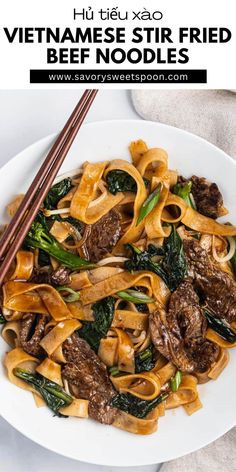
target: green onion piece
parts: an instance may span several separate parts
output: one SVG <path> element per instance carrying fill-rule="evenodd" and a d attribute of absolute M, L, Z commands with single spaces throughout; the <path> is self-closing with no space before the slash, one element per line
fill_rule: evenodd
<path fill-rule="evenodd" d="M 0 324 L 5 324 L 6 322 L 6 320 L 2 313 L 0 313 Z"/>
<path fill-rule="evenodd" d="M 170 385 L 172 392 L 176 392 L 178 389 L 181 383 L 182 377 L 181 371 L 177 370 L 176 374 L 175 375 L 175 376 L 170 379 Z"/>
<path fill-rule="evenodd" d="M 115 376 L 119 374 L 120 372 L 117 366 L 113 366 L 109 368 L 109 373 L 112 375 L 110 376 Z"/>
<path fill-rule="evenodd" d="M 155 302 L 156 301 L 152 298 L 141 292 L 135 290 L 129 289 L 126 290 L 117 292 L 116 295 L 120 298 L 124 300 L 132 302 L 136 304 L 151 303 Z"/>
<path fill-rule="evenodd" d="M 191 208 L 196 209 L 191 198 L 191 196 L 192 182 L 190 181 L 187 182 L 182 184 L 183 183 L 179 183 L 175 184 L 173 188 L 172 187 L 172 192 L 177 195 L 181 198 L 186 202 L 188 206 L 193 207 Z"/>
<path fill-rule="evenodd" d="M 66 296 L 62 296 L 63 300 L 67 303 L 69 303 L 77 301 L 80 299 L 80 292 L 77 292 L 70 288 L 65 286 L 59 286 L 61 287 L 57 287 L 57 289 L 60 293 L 60 291 L 64 291 L 69 293 L 70 294 Z"/>
<path fill-rule="evenodd" d="M 140 209 L 140 211 L 137 219 L 136 226 L 140 224 L 143 219 L 152 211 L 157 204 L 159 200 L 161 192 L 162 186 L 160 182 L 156 188 L 148 197 L 143 204 Z"/>
<path fill-rule="evenodd" d="M 152 357 L 152 353 L 150 349 L 148 349 L 144 350 L 145 351 L 139 353 L 139 359 L 142 361 L 147 360 L 147 359 Z"/>
<path fill-rule="evenodd" d="M 128 249 L 131 249 L 135 252 L 133 253 L 140 254 L 142 253 L 141 249 L 140 249 L 134 245 L 130 243 L 126 245 L 127 250 Z"/>

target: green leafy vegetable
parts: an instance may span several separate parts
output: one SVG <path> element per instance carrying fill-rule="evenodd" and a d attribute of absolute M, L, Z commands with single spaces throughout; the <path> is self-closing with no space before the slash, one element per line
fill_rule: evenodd
<path fill-rule="evenodd" d="M 172 392 L 176 392 L 178 390 L 181 383 L 182 377 L 181 371 L 177 370 L 176 374 L 175 375 L 175 376 L 170 379 L 170 385 Z"/>
<path fill-rule="evenodd" d="M 137 191 L 137 186 L 136 182 L 133 177 L 126 172 L 122 170 L 115 170 L 108 172 L 106 180 L 108 187 L 109 192 L 114 195 L 118 192 L 123 192 L 127 191 L 136 193 Z M 149 186 L 149 180 L 144 178 L 143 181 L 144 179 L 145 186 Z"/>
<path fill-rule="evenodd" d="M 55 415 L 60 416 L 64 416 L 59 411 L 60 408 L 67 406 L 71 404 L 74 399 L 69 395 L 57 384 L 36 373 L 34 374 L 26 370 L 19 368 L 15 368 L 13 371 L 14 375 L 31 385 L 35 390 L 39 392 L 42 397 L 45 401 L 48 407 L 53 411 Z"/>
<path fill-rule="evenodd" d="M 67 303 L 69 303 L 77 301 L 80 299 L 80 293 L 81 292 L 75 291 L 69 287 L 63 286 L 58 286 L 57 289 L 57 291 L 61 291 L 66 292 L 69 294 L 65 296 L 62 296 L 63 300 Z"/>
<path fill-rule="evenodd" d="M 162 247 L 158 248 L 153 245 L 149 245 L 147 251 L 142 251 L 138 248 L 131 244 L 127 244 L 126 246 L 132 253 L 132 258 L 127 261 L 125 261 L 124 265 L 125 269 L 129 270 L 131 272 L 139 270 L 145 270 L 153 272 L 161 277 L 165 282 L 167 284 L 166 274 L 162 269 L 160 264 L 152 260 L 154 256 L 159 255 L 163 256 L 165 253 Z"/>
<path fill-rule="evenodd" d="M 208 322 L 208 326 L 219 334 L 222 338 L 230 343 L 232 343 L 236 342 L 236 331 L 234 330 L 222 320 L 217 318 L 211 313 L 207 310 L 205 308 L 204 313 Z"/>
<path fill-rule="evenodd" d="M 145 270 L 153 272 L 161 277 L 171 291 L 175 290 L 183 279 L 187 273 L 187 264 L 183 249 L 183 243 L 174 226 L 173 225 L 171 235 L 166 239 L 162 248 L 157 248 L 153 245 L 149 245 L 147 251 L 142 251 L 138 248 L 130 244 L 125 247 L 129 248 L 132 252 L 132 258 L 124 263 L 125 268 L 131 272 L 137 270 Z M 157 255 L 163 256 L 162 260 L 159 263 L 152 260 Z"/>
<path fill-rule="evenodd" d="M 59 201 L 71 190 L 72 186 L 72 182 L 70 178 L 66 178 L 61 181 L 53 186 L 50 190 L 44 202 L 44 208 L 47 210 L 55 210 Z M 59 214 L 53 214 L 48 216 L 51 221 L 56 220 L 61 222 L 65 222 L 69 223 L 79 231 L 81 230 L 81 222 L 78 220 L 70 216 L 62 218 Z"/>
<path fill-rule="evenodd" d="M 0 324 L 5 324 L 6 322 L 6 320 L 3 314 L 1 312 L 0 315 Z"/>
<path fill-rule="evenodd" d="M 192 181 L 188 181 L 183 183 L 178 183 L 172 188 L 172 192 L 177 195 L 184 200 L 187 204 L 189 206 L 193 208 L 195 208 L 195 207 L 191 198 Z"/>
<path fill-rule="evenodd" d="M 98 350 L 101 338 L 105 337 L 111 325 L 113 319 L 115 306 L 115 299 L 112 297 L 107 297 L 95 303 L 92 307 L 95 321 L 82 321 L 82 327 L 76 332 L 80 337 L 86 340 L 95 352 L 99 351 Z"/>
<path fill-rule="evenodd" d="M 151 345 L 143 351 L 139 353 L 135 356 L 135 373 L 139 373 L 145 371 L 149 371 L 154 368 L 155 364 L 154 357 L 154 349 L 153 345 Z"/>
<path fill-rule="evenodd" d="M 148 197 L 141 207 L 139 213 L 137 220 L 136 226 L 140 224 L 143 219 L 152 211 L 157 204 L 159 200 L 161 192 L 162 186 L 160 182 L 156 188 Z"/>
<path fill-rule="evenodd" d="M 121 410 L 138 418 L 145 418 L 149 412 L 150 412 L 158 405 L 168 397 L 168 393 L 163 393 L 161 394 L 151 401 L 143 400 L 129 393 L 125 394 L 119 394 L 112 398 L 111 405 Z"/>
<path fill-rule="evenodd" d="M 166 274 L 167 284 L 170 290 L 173 291 L 177 288 L 187 273 L 187 264 L 186 259 L 184 254 L 183 245 L 181 238 L 176 230 L 175 226 L 173 226 L 172 231 L 169 237 L 165 239 L 164 245 L 165 255 L 162 261 L 162 268 Z"/>
<path fill-rule="evenodd" d="M 59 201 L 69 192 L 72 187 L 72 182 L 70 178 L 65 178 L 58 183 L 52 186 L 47 195 L 44 201 L 44 207 L 47 209 L 51 210 L 56 208 Z"/>
<path fill-rule="evenodd" d="M 95 265 L 81 258 L 80 257 L 65 250 L 49 232 L 48 229 L 45 217 L 40 212 L 37 217 L 33 223 L 29 232 L 24 242 L 24 247 L 31 248 L 38 248 L 44 250 L 46 253 L 60 261 L 63 265 L 72 269 L 90 268 L 95 267 Z"/>
<path fill-rule="evenodd" d="M 49 266 L 51 264 L 50 257 L 46 252 L 41 249 L 39 249 L 38 262 L 41 267 L 45 266 Z"/>
<path fill-rule="evenodd" d="M 155 301 L 154 299 L 148 296 L 144 293 L 137 290 L 129 289 L 126 290 L 117 292 L 116 295 L 120 298 L 126 301 L 132 302 L 136 304 L 144 304 L 151 303 Z"/>
<path fill-rule="evenodd" d="M 143 313 L 147 313 L 148 311 L 147 304 L 141 303 L 136 305 L 138 306 L 136 307 L 139 312 Z"/>

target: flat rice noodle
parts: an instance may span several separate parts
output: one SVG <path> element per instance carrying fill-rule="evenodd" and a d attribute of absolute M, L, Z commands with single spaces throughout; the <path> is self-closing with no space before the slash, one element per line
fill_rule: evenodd
<path fill-rule="evenodd" d="M 31 356 L 20 348 L 16 348 L 6 354 L 4 363 L 7 370 L 9 380 L 18 387 L 32 392 L 37 406 L 45 406 L 45 403 L 39 393 L 27 383 L 17 377 L 13 374 L 13 370 L 18 367 L 25 369 L 33 373 L 36 371 L 47 378 L 57 383 L 62 386 L 63 385 L 59 375 L 60 365 L 55 369 L 53 365 L 55 363 L 49 359 L 45 359 L 38 367 L 39 360 Z M 72 403 L 67 407 L 62 408 L 59 410 L 62 414 L 79 417 L 88 417 L 88 400 L 74 399 Z"/>
<path fill-rule="evenodd" d="M 110 376 L 110 380 L 111 380 L 116 390 L 120 393 L 129 393 L 141 399 L 145 400 L 150 401 L 157 397 L 160 393 L 161 385 L 160 381 L 156 375 L 152 372 L 143 372 L 141 373 L 128 375 L 116 376 Z"/>
<path fill-rule="evenodd" d="M 209 382 L 210 378 L 208 376 L 209 372 L 211 368 L 209 368 L 206 371 L 202 372 L 195 372 L 194 374 L 196 377 L 198 381 L 198 384 L 203 384 Z"/>
<path fill-rule="evenodd" d="M 40 395 L 39 397 L 39 394 L 35 392 L 32 392 L 33 397 L 35 402 L 35 404 L 37 408 L 44 407 L 46 406 L 46 404 L 44 400 Z"/>
<path fill-rule="evenodd" d="M 232 348 L 236 346 L 236 341 L 233 343 L 231 343 L 227 341 L 224 339 L 213 330 L 210 328 L 208 328 L 206 334 L 206 338 L 211 341 L 223 348 Z"/>
<path fill-rule="evenodd" d="M 50 257 L 50 262 L 52 266 L 53 270 L 56 270 L 59 266 L 60 265 L 58 260 L 57 260 L 51 256 Z"/>
<path fill-rule="evenodd" d="M 70 226 L 67 222 L 55 221 L 52 226 L 50 230 L 50 232 L 55 239 L 60 243 L 62 243 L 67 239 L 70 234 Z"/>
<path fill-rule="evenodd" d="M 111 337 L 109 336 L 105 338 L 102 338 L 99 345 L 98 356 L 106 366 L 111 367 L 118 364 L 118 338 L 116 337 Z"/>
<path fill-rule="evenodd" d="M 44 332 L 45 334 L 49 332 L 55 325 L 56 327 L 57 322 L 53 319 L 49 319 L 51 320 L 46 324 Z"/>
<path fill-rule="evenodd" d="M 143 351 L 148 347 L 150 346 L 151 342 L 151 336 L 149 331 L 147 331 L 146 334 L 146 336 L 143 342 L 138 346 L 137 347 L 137 352 L 139 352 Z M 136 350 L 136 345 L 135 348 Z"/>
<path fill-rule="evenodd" d="M 71 201 L 70 212 L 71 216 L 80 220 L 87 224 L 93 224 L 110 211 L 114 206 L 118 205 L 123 198 L 123 194 L 120 192 L 115 195 L 108 193 L 104 199 L 91 207 L 88 206 L 94 199 L 98 186 L 108 162 L 101 162 L 103 163 L 92 164 L 88 164 L 84 167 L 84 171 L 79 185 L 75 192 Z"/>
<path fill-rule="evenodd" d="M 21 388 L 32 392 L 36 391 L 28 384 L 14 375 L 13 370 L 16 368 L 22 368 L 34 373 L 36 368 L 40 361 L 36 358 L 28 354 L 21 348 L 18 347 L 5 354 L 4 364 L 7 370 L 8 377 L 11 382 Z"/>
<path fill-rule="evenodd" d="M 157 407 L 157 409 L 158 417 L 162 417 L 165 416 L 165 402 L 160 403 Z"/>
<path fill-rule="evenodd" d="M 187 205 L 183 199 L 178 196 L 173 194 L 169 192 L 168 196 L 165 203 L 165 208 L 163 208 L 162 217 L 161 215 L 162 221 L 163 221 L 167 223 L 176 223 L 182 221 L 183 223 L 183 219 L 186 212 L 187 206 Z M 173 216 L 169 213 L 168 208 L 169 206 L 177 207 L 179 211 L 179 215 L 176 217 Z"/>
<path fill-rule="evenodd" d="M 142 177 L 136 168 L 131 164 L 121 159 L 116 159 L 110 163 L 105 172 L 105 177 L 111 170 L 121 170 L 128 173 L 135 181 L 137 185 L 137 191 L 134 203 L 133 215 L 133 219 L 127 230 L 117 244 L 113 250 L 113 254 L 123 254 L 123 245 L 133 241 L 137 241 L 140 237 L 143 231 L 144 226 L 144 222 L 142 222 L 136 226 L 137 220 L 139 213 L 140 208 L 147 197 L 147 192 Z"/>
<path fill-rule="evenodd" d="M 122 411 L 119 411 L 116 416 L 112 426 L 114 426 L 120 429 L 136 434 L 145 435 L 154 433 L 157 429 L 157 420 L 155 419 L 143 419 L 137 418 Z"/>
<path fill-rule="evenodd" d="M 142 177 L 136 168 L 131 164 L 124 160 L 113 160 L 109 165 L 106 170 L 105 175 L 106 176 L 108 172 L 115 170 L 120 170 L 124 171 L 133 177 L 136 182 L 137 186 L 137 191 L 134 203 L 133 212 L 133 219 L 126 232 L 121 238 L 113 250 L 113 254 L 118 255 L 123 253 L 123 245 L 129 242 L 137 241 L 140 237 L 144 227 L 144 222 L 142 222 L 136 226 L 137 219 L 139 214 L 139 211 L 143 203 L 147 197 L 147 193 L 144 182 Z"/>
<path fill-rule="evenodd" d="M 39 284 L 23 282 L 10 282 L 5 283 L 3 287 L 3 292 L 4 296 L 3 303 L 4 307 L 14 310 L 25 312 L 47 314 L 49 313 L 57 322 L 67 318 L 71 318 L 71 314 L 66 304 L 55 288 L 46 284 Z"/>
<path fill-rule="evenodd" d="M 53 329 L 49 331 L 49 333 L 44 336 L 40 343 L 39 343 L 47 353 L 50 356 L 73 332 L 81 327 L 81 323 L 77 320 L 71 319 L 68 320 L 60 321 Z"/>
<path fill-rule="evenodd" d="M 168 237 L 171 231 L 171 227 L 163 227 L 162 222 L 162 215 L 167 199 L 169 192 L 169 186 L 165 183 L 162 188 L 160 198 L 156 206 L 145 219 L 145 228 L 147 235 L 148 239 L 164 237 Z"/>
<path fill-rule="evenodd" d="M 68 214 L 70 211 L 70 207 L 71 201 L 76 191 L 76 187 L 72 187 L 70 191 L 58 202 L 57 207 L 58 209 L 67 208 L 68 208 Z M 62 218 L 67 216 L 61 214 Z"/>
<path fill-rule="evenodd" d="M 134 355 L 135 353 L 133 343 L 129 335 L 129 334 L 122 330 L 117 328 L 113 328 L 113 330 L 116 334 L 118 339 L 117 353 L 118 357 L 118 369 L 121 371 L 125 372 L 134 373 L 135 371 L 135 362 Z"/>
<path fill-rule="evenodd" d="M 76 302 L 72 302 L 68 304 L 68 307 L 70 311 L 72 319 L 73 318 L 75 318 L 79 320 L 88 321 L 94 321 L 94 317 L 92 307 L 93 306 L 89 305 L 83 306 L 80 301 Z"/>
<path fill-rule="evenodd" d="M 147 196 L 143 197 L 141 202 L 139 195 L 139 188 L 140 178 L 137 179 L 135 174 L 127 171 L 124 164 L 122 169 L 129 173 L 136 181 L 138 190 L 137 193 L 134 206 L 134 216 L 131 225 L 128 230 L 119 242 L 115 249 L 115 253 L 121 250 L 122 245 L 136 240 L 140 237 L 144 225 L 147 234 L 149 238 L 153 238 L 163 236 L 168 236 L 170 232 L 170 228 L 162 229 L 161 220 L 161 215 L 165 201 L 168 195 L 168 187 L 164 187 L 162 190 L 159 202 L 149 215 L 136 227 L 136 223 L 140 208 Z M 163 149 L 155 148 L 147 151 L 139 160 L 137 167 L 137 170 L 143 178 L 148 167 L 148 166 L 152 165 L 152 177 L 160 179 L 167 172 L 167 154 Z"/>
<path fill-rule="evenodd" d="M 157 375 L 160 380 L 161 386 L 165 384 L 170 380 L 170 378 L 174 376 L 176 372 L 177 369 L 176 368 L 171 362 L 168 362 L 167 364 L 160 368 L 158 362 L 152 370 L 151 372 L 152 372 L 156 375 Z"/>
<path fill-rule="evenodd" d="M 163 386 L 163 381 L 164 381 L 166 377 L 172 376 L 172 372 L 174 372 L 175 367 L 173 364 L 169 363 L 168 362 L 166 358 L 160 354 L 159 354 L 158 358 L 153 369 L 151 370 L 156 374 L 158 374 L 158 371 L 162 371 L 160 370 L 165 366 L 167 366 L 168 367 L 161 372 L 159 377 L 161 381 L 161 382 Z M 167 364 L 171 364 L 171 366 L 169 365 Z"/>
<path fill-rule="evenodd" d="M 90 282 L 89 276 L 87 271 L 83 271 L 79 273 L 72 273 L 70 276 L 71 281 L 68 285 L 68 287 L 69 287 L 76 291 L 76 290 L 80 290 L 86 287 L 88 287 L 92 285 L 91 280 Z"/>
<path fill-rule="evenodd" d="M 151 173 L 153 178 L 154 176 L 159 178 L 163 177 L 166 173 L 168 169 L 168 156 L 165 150 L 164 150 L 160 148 L 155 148 L 151 149 L 148 149 L 146 153 L 140 158 L 138 163 L 137 165 L 137 169 L 143 177 L 148 169 L 148 166 L 152 166 Z"/>
<path fill-rule="evenodd" d="M 147 330 L 149 313 L 144 313 L 128 310 L 118 310 L 120 309 L 116 310 L 115 309 L 115 313 L 112 324 L 112 327 L 116 327 L 124 329 L 143 330 Z"/>
<path fill-rule="evenodd" d="M 72 403 L 69 405 L 65 407 L 60 408 L 59 410 L 63 415 L 75 417 L 84 418 L 88 418 L 88 407 L 89 403 L 88 400 L 80 399 L 75 398 L 77 399 L 73 399 Z"/>
<path fill-rule="evenodd" d="M 60 386 L 64 386 L 63 385 L 61 374 L 61 367 L 59 364 L 48 358 L 46 358 L 36 367 L 36 371 L 44 377 L 60 385 Z"/>
<path fill-rule="evenodd" d="M 148 329 L 147 331 L 143 330 L 142 329 L 141 333 L 139 329 L 138 332 L 139 334 L 136 335 L 136 337 L 134 333 L 138 330 L 134 330 L 133 334 L 131 336 L 134 346 L 134 348 L 135 352 L 139 352 L 144 350 L 147 347 L 150 345 L 150 341 Z M 145 345 L 146 347 L 144 347 Z"/>
<path fill-rule="evenodd" d="M 65 357 L 64 357 L 62 345 L 63 344 L 59 345 L 51 355 L 52 356 L 50 356 L 52 360 L 60 364 L 66 363 L 67 362 Z"/>
<path fill-rule="evenodd" d="M 7 206 L 7 212 L 10 217 L 13 217 L 18 209 L 24 197 L 24 194 L 18 194 Z"/>
<path fill-rule="evenodd" d="M 16 321 L 10 321 L 4 324 L 1 334 L 6 343 L 12 347 L 12 348 L 17 347 L 19 346 L 20 342 L 20 323 Z"/>
<path fill-rule="evenodd" d="M 218 235 L 225 236 L 236 236 L 236 227 L 234 226 L 222 224 L 197 212 L 197 211 L 188 206 L 187 206 L 185 214 L 181 220 L 184 225 L 196 231 L 203 233 Z"/>
<path fill-rule="evenodd" d="M 192 402 L 186 403 L 188 404 L 183 405 L 183 407 L 186 413 L 190 416 L 197 411 L 203 407 L 203 406 L 199 398 L 199 396 L 197 396 L 196 400 L 195 400 Z"/>
<path fill-rule="evenodd" d="M 214 364 L 212 368 L 210 369 L 208 373 L 208 377 L 211 379 L 216 380 L 227 365 L 229 361 L 229 354 L 227 350 L 221 347 L 220 354 L 217 360 Z"/>
<path fill-rule="evenodd" d="M 177 392 L 172 392 L 168 397 L 165 404 L 166 408 L 166 409 L 170 409 L 178 407 L 181 405 L 187 404 L 193 402 L 197 399 L 198 395 L 197 390 L 197 378 L 192 375 L 183 375 L 182 378 L 180 386 Z"/>
<path fill-rule="evenodd" d="M 117 291 L 125 290 L 142 282 L 143 284 L 143 280 L 149 282 L 153 296 L 160 304 L 165 306 L 168 299 L 170 293 L 168 289 L 160 277 L 153 273 L 144 271 L 140 271 L 135 273 L 123 272 L 107 279 L 96 284 L 91 287 L 86 288 L 81 291 L 81 301 L 83 305 L 94 303 L 98 300 L 100 300 L 110 295 L 114 295 Z"/>
<path fill-rule="evenodd" d="M 132 203 L 135 201 L 135 194 L 132 192 L 126 192 L 124 191 L 123 193 L 124 197 L 120 203 L 120 207 L 118 208 L 118 212 L 120 208 L 120 214 L 121 212 L 121 208 L 122 206 L 127 204 Z M 124 216 L 125 215 L 122 215 L 122 218 L 121 225 L 124 217 Z M 128 217 L 126 214 L 126 218 Z"/>
<path fill-rule="evenodd" d="M 123 272 L 123 269 L 122 269 L 118 267 L 98 267 L 98 268 L 91 270 L 88 273 L 89 279 L 91 283 L 93 285 L 110 277 L 111 277 L 116 274 Z"/>
<path fill-rule="evenodd" d="M 169 168 L 166 172 L 165 176 L 168 178 L 170 184 L 170 188 L 176 184 L 178 180 L 178 172 L 174 170 L 169 170 Z"/>
<path fill-rule="evenodd" d="M 13 274 L 11 275 L 10 279 L 13 280 L 28 280 L 31 276 L 33 270 L 34 264 L 34 255 L 32 252 L 28 251 L 21 251 L 21 250 L 17 252 L 16 257 L 16 267 Z"/>
<path fill-rule="evenodd" d="M 10 310 L 4 307 L 3 310 L 3 314 L 7 322 L 8 321 L 16 321 L 21 320 L 24 315 L 24 313 L 20 311 L 16 311 Z"/>
<path fill-rule="evenodd" d="M 129 149 L 133 163 L 136 167 L 138 164 L 140 159 L 148 150 L 147 144 L 142 140 L 138 140 L 130 143 L 129 148 Z"/>

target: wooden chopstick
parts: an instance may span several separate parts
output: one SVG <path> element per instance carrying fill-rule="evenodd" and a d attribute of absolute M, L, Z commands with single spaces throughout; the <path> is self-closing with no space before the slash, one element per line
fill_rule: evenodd
<path fill-rule="evenodd" d="M 7 272 L 8 271 L 17 251 L 20 247 L 48 192 L 82 124 L 97 93 L 97 90 L 85 91 L 79 102 L 76 106 L 64 127 L 46 157 L 42 165 L 37 173 L 24 198 L 20 206 L 3 235 L 1 239 L 0 258 L 4 258 L 0 267 L 0 285 L 1 285 Z"/>
<path fill-rule="evenodd" d="M 60 150 L 77 118 L 78 111 L 85 104 L 91 93 L 91 91 L 86 90 L 81 98 L 79 102 L 76 106 L 68 120 L 63 129 L 57 138 L 51 149 L 47 155 L 43 163 L 26 193 L 24 198 L 21 204 L 16 213 L 12 219 L 7 229 L 2 236 L 1 240 L 0 255 L 0 259 L 4 253 L 11 238 L 15 236 L 18 229 L 19 220 L 24 217 L 26 211 L 29 207 L 33 201 L 35 196 L 43 182 L 50 168 L 53 163 L 55 157 Z"/>

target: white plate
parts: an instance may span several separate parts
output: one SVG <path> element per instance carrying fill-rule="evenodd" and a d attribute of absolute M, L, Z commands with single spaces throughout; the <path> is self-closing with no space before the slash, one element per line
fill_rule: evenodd
<path fill-rule="evenodd" d="M 7 380 L 2 365 L 0 367 L 1 390 L 0 413 L 9 423 L 26 436 L 44 447 L 71 458 L 100 465 L 121 466 L 134 466 L 151 464 L 171 460 L 201 448 L 225 433 L 236 424 L 235 392 L 233 387 L 236 373 L 236 349 L 230 352 L 231 359 L 229 365 L 218 379 L 199 387 L 203 408 L 189 418 L 181 408 L 167 412 L 165 417 L 159 419 L 158 432 L 149 436 L 136 436 L 117 429 L 111 426 L 104 426 L 91 420 L 65 419 L 54 418 L 49 410 L 45 408 L 37 409 L 30 394 L 16 387 Z M 178 129 L 150 122 L 138 121 L 111 121 L 87 124 L 83 126 L 62 168 L 62 172 L 76 167 L 86 160 L 95 161 L 118 158 L 128 158 L 128 145 L 130 141 L 142 138 L 152 147 L 162 147 L 168 151 L 171 168 L 176 168 L 184 175 L 188 176 L 194 174 L 205 176 L 218 183 L 223 193 L 225 204 L 230 211 L 229 220 L 235 223 L 234 210 L 236 199 L 236 163 L 222 151 L 198 137 Z M 6 219 L 4 208 L 15 194 L 25 191 L 55 137 L 49 136 L 23 151 L 0 170 L 0 222 Z M 8 348 L 1 339 L 0 344 L 1 358 Z"/>

